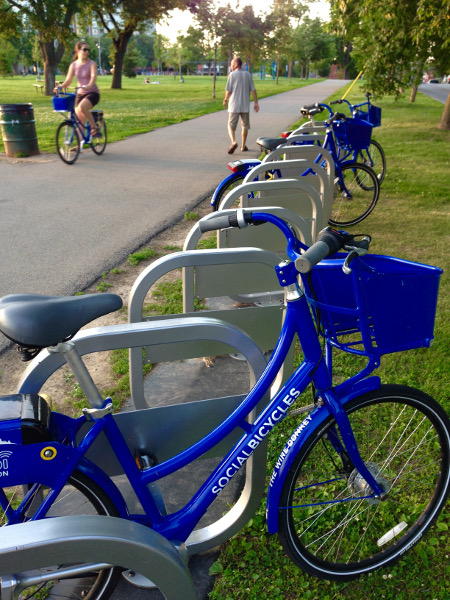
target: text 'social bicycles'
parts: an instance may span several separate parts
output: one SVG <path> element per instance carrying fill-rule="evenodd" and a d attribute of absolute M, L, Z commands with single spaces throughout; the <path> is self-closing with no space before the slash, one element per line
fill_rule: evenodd
<path fill-rule="evenodd" d="M 274 465 L 267 496 L 267 522 L 269 533 L 278 533 L 282 545 L 293 562 L 315 577 L 345 581 L 394 563 L 422 538 L 440 514 L 450 490 L 450 424 L 444 409 L 425 392 L 402 385 L 385 385 L 373 374 L 383 354 L 428 346 L 432 340 L 440 269 L 387 256 L 367 254 L 369 240 L 327 228 L 307 251 L 284 221 L 268 213 L 241 209 L 212 213 L 201 222 L 201 231 L 256 225 L 277 227 L 286 237 L 289 259 L 275 267 L 279 283 L 285 289 L 286 313 L 278 343 L 256 385 L 224 421 L 184 451 L 157 463 L 138 459 L 113 418 L 110 398 L 98 405 L 97 391 L 88 397 L 92 407 L 75 419 L 50 410 L 43 397 L 14 395 L 1 399 L 0 450 L 11 466 L 2 475 L 1 505 L 3 526 L 56 517 L 64 513 L 67 499 L 76 515 L 102 514 L 133 521 L 152 529 L 178 548 L 183 546 L 210 505 L 275 426 L 293 411 L 303 392 L 312 384 L 313 404 L 299 418 L 299 422 Z M 30 355 L 45 347 L 52 353 L 61 353 L 84 388 L 88 388 L 81 358 L 70 338 L 87 322 L 122 306 L 121 298 L 113 294 L 60 298 L 25 295 L 7 296 L 0 301 L 0 330 Z M 104 564 L 98 555 L 99 564 L 51 564 L 31 578 L 34 587 L 23 597 L 42 597 L 45 587 L 50 596 L 54 586 L 85 576 L 80 584 L 66 587 L 66 598 L 107 599 L 124 564 Z M 236 428 L 240 433 L 237 441 L 186 504 L 174 512 L 168 511 L 157 482 L 198 459 Z M 85 456 L 97 437 L 105 435 L 143 509 L 135 515 L 112 480 Z M 304 361 L 252 422 L 247 418 L 269 389 L 285 359 L 295 335 L 300 341 Z M 333 352 L 337 349 L 367 358 L 365 368 L 337 384 L 333 376 Z M 13 573 L 18 586 L 27 582 L 27 573 Z M 87 433 L 84 427 L 88 418 L 91 426 Z"/>
<path fill-rule="evenodd" d="M 57 128 L 56 137 L 56 144 L 57 152 L 62 161 L 70 165 L 75 163 L 81 151 L 84 146 L 90 146 L 95 154 L 100 155 L 104 152 L 107 142 L 107 131 L 103 110 L 92 110 L 91 112 L 97 125 L 99 134 L 96 136 L 91 136 L 91 130 L 90 123 L 81 123 L 74 110 L 76 94 L 68 93 L 60 93 L 52 99 L 54 110 L 57 112 L 64 113 L 65 119 Z M 68 118 L 66 113 L 69 113 Z"/>
<path fill-rule="evenodd" d="M 311 113 L 316 114 L 326 109 L 330 112 L 324 128 L 325 136 L 317 142 L 318 154 L 314 162 L 321 168 L 326 168 L 326 164 L 320 151 L 321 146 L 331 154 L 335 168 L 334 193 L 330 224 L 339 227 L 347 227 L 357 224 L 369 216 L 376 206 L 380 192 L 380 183 L 374 170 L 364 162 L 355 161 L 355 157 L 359 157 L 362 150 L 369 147 L 371 138 L 372 125 L 362 119 L 348 118 L 340 113 L 334 113 L 327 104 L 317 104 L 303 109 L 305 115 Z M 218 210 L 220 203 L 229 191 L 240 185 L 256 166 L 260 165 L 261 161 L 253 159 L 231 161 L 227 167 L 233 172 L 218 185 L 211 200 L 212 211 Z M 302 142 L 303 135 L 309 136 L 309 127 L 295 131 L 288 138 L 258 138 L 257 142 L 263 149 L 271 151 L 280 146 L 311 144 L 311 141 Z M 266 178 L 281 177 L 281 170 L 266 171 Z M 299 177 L 315 173 L 310 169 L 299 173 Z"/>

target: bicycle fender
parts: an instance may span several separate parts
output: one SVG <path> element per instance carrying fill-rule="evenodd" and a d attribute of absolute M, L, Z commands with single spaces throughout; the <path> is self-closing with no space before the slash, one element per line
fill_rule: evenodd
<path fill-rule="evenodd" d="M 306 442 L 312 436 L 319 436 L 321 433 L 321 427 L 324 422 L 329 416 L 330 412 L 326 406 L 322 406 L 319 408 L 315 408 L 298 426 L 291 436 L 280 454 L 273 470 L 269 485 L 266 506 L 266 518 L 268 533 L 273 534 L 278 531 L 278 512 L 281 494 L 284 483 L 290 468 L 299 451 Z M 343 405 L 356 397 L 380 387 L 380 380 L 378 376 L 373 376 L 355 384 L 352 388 L 350 393 L 340 400 Z"/>
<path fill-rule="evenodd" d="M 222 192 L 223 188 L 227 186 L 229 183 L 235 179 L 240 178 L 242 177 L 242 173 L 232 173 L 224 179 L 219 185 L 216 189 L 211 199 L 210 205 L 213 207 L 215 204 L 216 199 Z"/>

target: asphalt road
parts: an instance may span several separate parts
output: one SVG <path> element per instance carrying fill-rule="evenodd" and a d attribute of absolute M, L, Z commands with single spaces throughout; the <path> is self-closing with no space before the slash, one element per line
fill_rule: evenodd
<path fill-rule="evenodd" d="M 0 297 L 11 293 L 72 294 L 87 287 L 106 270 L 111 269 L 153 236 L 176 222 L 208 195 L 229 172 L 226 167 L 230 157 L 227 153 L 229 141 L 226 129 L 227 114 L 222 111 L 108 145 L 104 154 L 98 158 L 91 150 L 85 150 L 73 166 L 66 165 L 56 155 L 43 155 L 17 160 L 0 157 Z M 250 151 L 244 154 L 236 151 L 232 158 L 255 157 L 260 154 L 254 140 L 261 135 L 276 136 L 300 118 L 299 109 L 304 104 L 321 101 L 348 82 L 340 80 L 329 80 L 260 100 L 260 113 L 252 113 L 248 144 Z M 5 343 L 3 337 L 0 341 L 0 352 Z"/>
<path fill-rule="evenodd" d="M 423 93 L 436 100 L 445 104 L 450 93 L 450 84 L 421 84 L 419 87 L 419 91 Z"/>

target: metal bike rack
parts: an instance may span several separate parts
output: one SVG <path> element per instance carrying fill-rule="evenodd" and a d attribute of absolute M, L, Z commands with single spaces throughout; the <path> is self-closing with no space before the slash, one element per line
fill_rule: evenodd
<path fill-rule="evenodd" d="M 312 244 L 315 240 L 319 231 L 323 228 L 324 221 L 322 195 L 320 191 L 315 189 L 305 178 L 289 177 L 284 177 L 266 181 L 252 181 L 252 174 L 261 175 L 269 168 L 283 166 L 280 172 L 285 173 L 287 169 L 293 166 L 299 169 L 298 161 L 281 161 L 272 163 L 267 163 L 269 167 L 261 165 L 257 167 L 247 176 L 242 185 L 231 191 L 224 199 L 221 204 L 222 209 L 230 208 L 239 197 L 241 207 L 264 210 L 268 207 L 278 207 L 284 210 L 289 210 L 291 214 L 286 213 L 284 217 L 293 223 L 294 216 L 301 227 L 297 227 L 301 240 L 308 245 Z M 248 235 L 257 236 L 262 247 L 286 256 L 286 248 L 283 252 L 282 235 L 275 227 L 267 228 L 263 231 L 252 228 Z M 236 240 L 243 237 L 243 230 L 225 230 L 220 236 L 220 247 L 226 236 L 229 248 L 235 245 L 237 241 L 229 242 L 229 238 Z M 248 194 L 249 189 L 254 194 Z M 301 161 L 302 167 L 305 161 Z M 285 162 L 290 164 L 284 166 Z"/>
<path fill-rule="evenodd" d="M 178 549 L 161 535 L 142 525 L 122 519 L 103 516 L 66 516 L 27 522 L 0 528 L 0 561 L 1 595 L 2 600 L 14 600 L 17 583 L 22 581 L 25 572 L 54 565 L 73 565 L 77 564 L 90 565 L 94 568 L 102 568 L 116 566 L 127 568 L 151 580 L 163 594 L 167 600 L 196 600 L 197 596 L 187 564 L 187 552 L 181 548 Z"/>
<path fill-rule="evenodd" d="M 257 174 L 263 171 L 263 165 L 268 169 L 270 163 L 270 168 L 280 171 L 282 177 L 293 178 L 299 178 L 311 185 L 321 194 L 323 209 L 324 225 L 325 227 L 331 215 L 332 205 L 334 197 L 334 188 L 335 170 L 334 161 L 328 150 L 314 145 L 291 145 L 277 148 L 264 158 L 261 165 L 255 168 L 251 173 Z M 307 160 L 314 164 L 308 167 L 313 169 L 316 175 L 309 174 L 304 177 L 302 174 L 304 171 L 292 162 L 296 160 Z M 317 170 L 317 164 L 314 162 L 320 152 L 322 158 L 322 162 L 326 162 L 326 169 Z M 276 160 L 278 162 L 277 166 L 273 165 Z M 250 180 L 248 176 L 245 181 Z"/>
<path fill-rule="evenodd" d="M 194 351 L 201 356 L 210 355 L 212 348 L 220 349 L 223 354 L 239 352 L 246 358 L 251 372 L 250 387 L 266 366 L 266 361 L 260 349 L 243 331 L 226 322 L 204 317 L 184 317 L 81 330 L 72 340 L 80 355 L 122 348 L 138 348 L 141 355 L 143 346 L 174 360 Z M 114 418 L 131 450 L 140 450 L 155 457 L 160 462 L 191 445 L 206 435 L 239 405 L 245 394 L 236 396 L 129 411 L 115 414 Z M 262 443 L 246 463 L 245 484 L 241 494 L 231 510 L 213 523 L 194 531 L 186 543 L 188 554 L 195 554 L 212 548 L 225 541 L 238 532 L 258 508 L 265 487 L 266 453 L 267 443 Z M 66 362 L 61 355 L 43 350 L 30 364 L 19 383 L 18 393 L 38 393 L 51 375 Z M 98 436 L 86 456 L 110 476 L 121 476 L 123 471 L 104 436 Z M 209 457 L 217 455 L 223 456 L 234 441 L 243 435 L 237 431 L 232 433 L 208 453 Z M 260 406 L 268 402 L 268 394 L 261 401 Z"/>

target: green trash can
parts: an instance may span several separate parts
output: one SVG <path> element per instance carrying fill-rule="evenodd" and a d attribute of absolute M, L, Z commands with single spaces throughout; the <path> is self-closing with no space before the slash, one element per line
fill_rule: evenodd
<path fill-rule="evenodd" d="M 20 157 L 31 156 L 39 154 L 33 107 L 30 102 L 25 104 L 4 104 L 0 105 L 0 122 L 2 133 L 2 137 L 5 147 L 5 152 L 8 157 Z"/>

